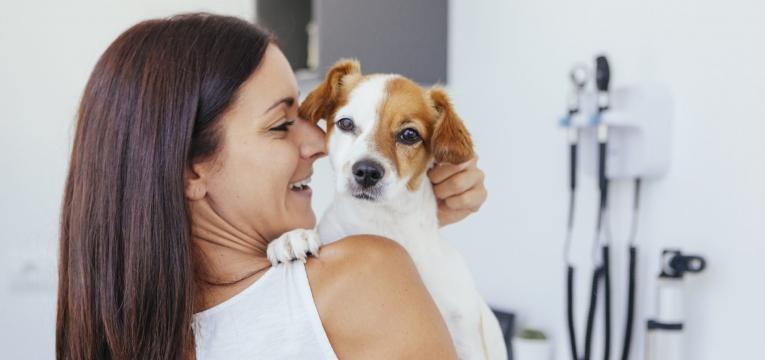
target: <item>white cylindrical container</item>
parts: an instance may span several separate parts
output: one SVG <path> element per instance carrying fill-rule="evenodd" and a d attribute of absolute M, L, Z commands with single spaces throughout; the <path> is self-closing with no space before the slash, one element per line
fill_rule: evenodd
<path fill-rule="evenodd" d="M 684 298 L 683 278 L 686 273 L 698 273 L 704 270 L 706 266 L 706 261 L 703 257 L 696 255 L 684 255 L 679 250 L 667 249 L 662 252 L 662 269 L 657 282 L 656 317 L 649 319 L 646 326 L 645 356 L 647 360 L 685 359 L 683 332 L 684 328 L 684 314 L 683 310 Z"/>
<path fill-rule="evenodd" d="M 683 342 L 683 330 L 684 321 L 683 308 L 683 286 L 681 278 L 662 278 L 660 277 L 658 281 L 657 296 L 657 317 L 649 321 L 646 337 L 646 350 L 645 355 L 647 360 L 676 359 L 684 359 Z"/>
<path fill-rule="evenodd" d="M 549 340 L 545 339 L 529 339 L 515 337 L 512 343 L 513 355 L 513 360 L 552 360 L 552 346 Z"/>

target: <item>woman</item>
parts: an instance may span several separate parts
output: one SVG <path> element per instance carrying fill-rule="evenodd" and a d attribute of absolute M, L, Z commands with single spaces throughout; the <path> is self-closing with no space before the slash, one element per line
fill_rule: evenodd
<path fill-rule="evenodd" d="M 313 257 L 304 265 L 300 262 L 271 267 L 265 253 L 268 242 L 290 229 L 314 227 L 315 218 L 310 205 L 310 192 L 290 190 L 289 184 L 310 175 L 313 162 L 325 154 L 323 134 L 319 128 L 297 117 L 297 84 L 285 58 L 266 33 L 239 19 L 197 13 L 140 23 L 122 34 L 104 53 L 92 73 L 81 102 L 62 211 L 56 357 L 63 359 L 280 358 L 454 358 L 454 350 L 445 325 L 406 253 L 394 241 L 370 236 L 354 236 L 323 247 L 318 257 Z M 438 166 L 429 174 L 440 202 L 439 219 L 444 225 L 461 219 L 484 203 L 483 173 L 471 163 Z"/>

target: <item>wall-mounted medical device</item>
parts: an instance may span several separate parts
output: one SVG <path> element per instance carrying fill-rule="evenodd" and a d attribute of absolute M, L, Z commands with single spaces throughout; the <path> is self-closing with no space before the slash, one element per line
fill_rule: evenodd
<path fill-rule="evenodd" d="M 667 172 L 669 165 L 671 122 L 673 114 L 673 102 L 668 90 L 662 87 L 646 85 L 612 86 L 612 72 L 610 63 L 604 55 L 596 56 L 592 72 L 584 65 L 576 65 L 569 74 L 571 88 L 567 111 L 559 124 L 568 129 L 569 159 L 569 191 L 568 216 L 564 246 L 564 254 L 566 265 L 566 317 L 571 359 L 590 360 L 593 354 L 597 305 L 602 302 L 603 359 L 611 359 L 614 342 L 612 325 L 611 252 L 612 241 L 609 220 L 609 188 L 612 181 L 627 180 L 634 181 L 633 218 L 628 251 L 628 276 L 625 326 L 618 356 L 624 360 L 630 358 L 636 294 L 637 235 L 641 181 L 660 178 Z M 578 335 L 575 313 L 574 281 L 576 269 L 571 259 L 572 237 L 575 217 L 578 164 L 596 179 L 599 196 L 594 239 L 591 244 L 593 265 L 585 332 Z M 588 89 L 588 83 L 594 84 Z"/>

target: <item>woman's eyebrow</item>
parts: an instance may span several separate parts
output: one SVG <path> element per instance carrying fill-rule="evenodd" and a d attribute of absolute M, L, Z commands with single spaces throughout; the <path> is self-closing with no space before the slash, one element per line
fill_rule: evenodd
<path fill-rule="evenodd" d="M 287 97 L 282 98 L 270 106 L 263 114 L 264 115 L 266 114 L 278 106 L 282 104 L 286 104 L 288 108 L 289 107 L 293 107 L 292 106 L 295 102 L 295 98 L 291 96 L 287 96 Z"/>

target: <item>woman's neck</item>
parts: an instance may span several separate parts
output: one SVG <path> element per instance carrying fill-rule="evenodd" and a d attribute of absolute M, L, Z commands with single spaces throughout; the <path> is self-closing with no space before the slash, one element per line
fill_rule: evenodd
<path fill-rule="evenodd" d="M 196 298 L 194 313 L 210 308 L 227 300 L 240 292 L 257 280 L 271 266 L 266 256 L 267 242 L 266 238 L 257 233 L 251 234 L 246 233 L 224 219 L 215 210 L 207 198 L 189 203 L 189 210 L 191 218 L 191 230 L 193 254 L 195 267 Z"/>
<path fill-rule="evenodd" d="M 271 266 L 265 255 L 261 256 L 220 245 L 216 243 L 192 237 L 195 254 L 195 264 L 197 268 L 195 272 L 196 293 L 195 312 L 203 311 L 224 302 L 245 289 L 259 279 Z"/>

